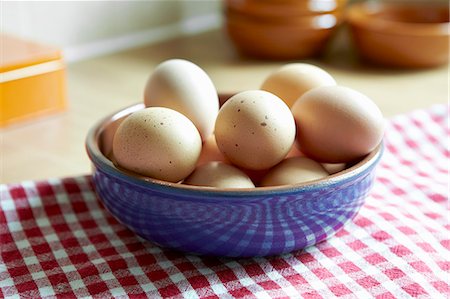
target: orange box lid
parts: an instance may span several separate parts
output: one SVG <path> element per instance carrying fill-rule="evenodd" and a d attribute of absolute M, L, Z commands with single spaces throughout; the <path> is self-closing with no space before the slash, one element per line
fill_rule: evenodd
<path fill-rule="evenodd" d="M 34 42 L 21 39 L 7 34 L 1 33 L 0 36 L 0 72 L 5 72 L 18 69 L 29 66 L 62 58 L 62 54 L 61 50 L 55 47 L 41 44 Z"/>

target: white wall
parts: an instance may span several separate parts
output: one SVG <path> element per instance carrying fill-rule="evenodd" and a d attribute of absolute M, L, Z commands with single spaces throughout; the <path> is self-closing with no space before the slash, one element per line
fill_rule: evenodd
<path fill-rule="evenodd" d="M 162 40 L 183 34 L 189 34 L 214 28 L 220 26 L 221 18 L 220 7 L 220 0 L 198 1 L 180 1 L 163 0 L 159 1 L 75 1 L 71 2 L 59 1 L 50 2 L 32 1 L 28 2 L 16 1 L 6 2 L 1 0 L 1 28 L 4 32 L 40 42 L 54 45 L 63 48 L 67 61 L 73 61 L 122 50 Z"/>

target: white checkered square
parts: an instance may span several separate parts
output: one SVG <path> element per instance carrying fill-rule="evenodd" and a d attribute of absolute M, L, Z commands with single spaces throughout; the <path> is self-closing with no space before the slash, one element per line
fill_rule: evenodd
<path fill-rule="evenodd" d="M 21 222 L 17 221 L 8 221 L 7 226 L 8 224 L 8 228 L 11 233 L 19 232 L 23 231 L 23 228 Z"/>
<path fill-rule="evenodd" d="M 114 288 L 110 289 L 111 294 L 114 298 L 127 297 L 127 293 L 125 291 L 122 287 L 117 287 L 119 288 Z"/>
<path fill-rule="evenodd" d="M 53 251 L 53 254 L 57 260 L 61 260 L 68 257 L 67 253 L 65 249 L 61 249 Z"/>
<path fill-rule="evenodd" d="M 31 265 L 39 264 L 39 261 L 36 256 L 27 256 L 29 257 L 24 257 L 23 260 L 24 261 L 26 265 L 30 266 Z"/>
<path fill-rule="evenodd" d="M 3 212 L 14 211 L 16 208 L 14 202 L 15 201 L 11 198 L 8 198 L 6 194 L 8 193 L 0 193 L 1 197 L 0 204 L 1 210 L 5 211 Z"/>
<path fill-rule="evenodd" d="M 44 271 L 39 271 L 41 272 L 35 272 L 31 273 L 31 277 L 32 276 L 34 280 L 38 280 L 46 277 L 46 275 Z"/>
<path fill-rule="evenodd" d="M 77 270 L 75 266 L 73 265 L 64 265 L 66 266 L 61 266 L 62 271 L 65 273 L 69 273 Z"/>
<path fill-rule="evenodd" d="M 22 239 L 24 240 L 20 240 L 16 241 L 16 245 L 18 249 L 23 249 L 30 248 L 31 245 L 30 244 L 28 240 L 26 239 Z"/>

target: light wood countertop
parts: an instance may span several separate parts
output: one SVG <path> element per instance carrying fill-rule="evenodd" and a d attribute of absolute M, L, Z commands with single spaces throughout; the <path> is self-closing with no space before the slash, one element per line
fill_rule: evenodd
<path fill-rule="evenodd" d="M 146 47 L 75 63 L 68 66 L 68 85 L 69 107 L 65 112 L 0 130 L 0 183 L 8 183 L 29 180 L 90 174 L 91 166 L 84 148 L 84 140 L 89 129 L 100 119 L 108 114 L 141 101 L 145 82 L 155 66 L 166 59 L 181 58 L 190 60 L 202 67 L 211 77 L 220 92 L 257 89 L 268 74 L 287 62 L 253 60 L 239 56 L 222 31 L 214 31 L 198 35 L 181 38 Z M 419 70 L 391 70 L 367 66 L 358 61 L 349 47 L 345 31 L 340 31 L 323 58 L 302 61 L 315 64 L 327 70 L 339 84 L 351 87 L 364 93 L 375 101 L 386 117 L 420 108 L 425 108 L 437 103 L 448 103 L 448 66 L 433 69 Z"/>

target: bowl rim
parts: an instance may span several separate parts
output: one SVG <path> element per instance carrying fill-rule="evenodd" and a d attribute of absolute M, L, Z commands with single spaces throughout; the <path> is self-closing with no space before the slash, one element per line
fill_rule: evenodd
<path fill-rule="evenodd" d="M 233 25 L 242 27 L 247 29 L 250 28 L 261 28 L 265 30 L 272 29 L 284 29 L 306 31 L 333 29 L 340 25 L 343 21 L 344 11 L 329 12 L 321 14 L 304 16 L 300 18 L 285 19 L 282 21 L 275 19 L 263 19 L 256 16 L 247 16 L 241 15 L 233 11 L 225 11 L 226 18 L 225 23 L 228 25 Z"/>
<path fill-rule="evenodd" d="M 291 18 L 309 16 L 324 13 L 333 13 L 339 10 L 344 10 L 349 0 L 339 0 L 327 1 L 324 4 L 315 6 L 308 1 L 294 1 L 290 2 L 268 1 L 245 1 L 225 0 L 223 6 L 224 10 L 230 9 L 243 15 L 248 16 L 255 16 L 265 18 Z"/>
<path fill-rule="evenodd" d="M 345 18 L 350 25 L 351 26 L 355 26 L 375 31 L 386 34 L 398 35 L 421 36 L 439 36 L 448 37 L 450 34 L 448 28 L 450 22 L 434 22 L 430 23 L 424 22 L 406 22 L 399 20 L 388 19 L 376 16 L 376 13 L 390 8 L 409 9 L 414 8 L 419 9 L 422 7 L 434 8 L 438 9 L 449 6 L 442 3 L 429 3 L 414 2 L 406 4 L 394 1 L 392 2 L 377 2 L 367 1 L 352 4 L 348 7 Z"/>
<path fill-rule="evenodd" d="M 252 196 L 277 195 L 303 191 L 303 192 L 320 189 L 329 186 L 333 186 L 351 181 L 355 177 L 362 175 L 368 175 L 369 170 L 373 168 L 380 161 L 384 148 L 383 141 L 370 153 L 350 167 L 342 171 L 321 179 L 291 185 L 249 188 L 219 188 L 189 185 L 164 181 L 147 177 L 116 167 L 112 161 L 105 156 L 100 149 L 99 142 L 99 137 L 106 127 L 118 119 L 128 115 L 145 107 L 144 103 L 139 103 L 130 106 L 108 115 L 97 122 L 88 132 L 85 142 L 85 147 L 90 160 L 98 168 L 114 177 L 145 188 L 151 187 L 155 191 L 166 193 L 175 193 L 179 195 L 196 194 L 215 196 L 243 196 L 248 197 Z"/>

